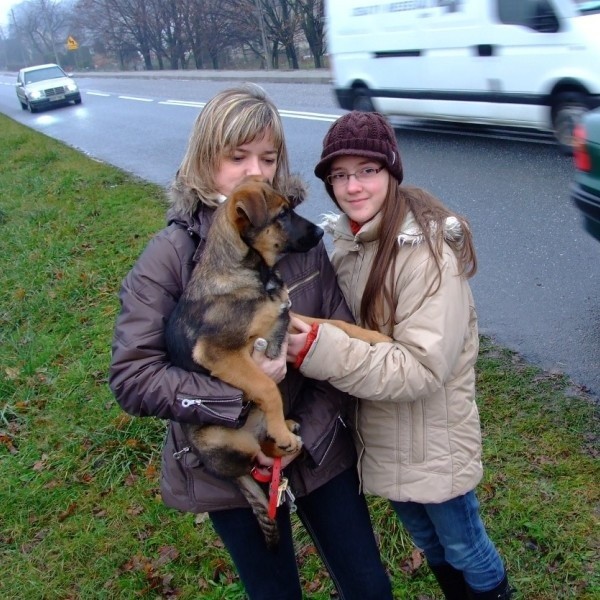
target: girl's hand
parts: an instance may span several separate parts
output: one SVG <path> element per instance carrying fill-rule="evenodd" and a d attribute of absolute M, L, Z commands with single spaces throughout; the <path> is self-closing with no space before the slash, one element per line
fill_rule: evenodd
<path fill-rule="evenodd" d="M 311 326 L 294 316 L 291 316 L 290 327 L 296 332 L 288 334 L 289 340 L 287 348 L 287 361 L 293 363 L 295 362 L 298 355 L 305 347 L 307 340 L 307 335 L 311 330 Z"/>
<path fill-rule="evenodd" d="M 276 359 L 270 359 L 265 356 L 264 350 L 257 349 L 256 344 L 251 356 L 254 361 L 261 370 L 276 383 L 280 383 L 284 378 L 287 372 L 287 367 L 286 358 L 288 346 L 288 336 L 285 337 L 280 354 Z"/>
<path fill-rule="evenodd" d="M 260 450 L 255 459 L 255 469 L 262 475 L 266 477 L 270 476 L 271 469 L 274 462 L 274 458 L 268 457 Z M 298 457 L 302 450 L 300 450 L 294 454 L 283 456 L 281 459 L 281 468 L 283 469 L 291 463 L 294 459 Z"/>

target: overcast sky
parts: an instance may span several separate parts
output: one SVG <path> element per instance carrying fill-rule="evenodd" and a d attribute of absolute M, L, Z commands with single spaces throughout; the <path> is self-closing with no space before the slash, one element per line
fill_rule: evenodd
<path fill-rule="evenodd" d="M 0 25 L 4 26 L 7 25 L 10 17 L 10 8 L 20 3 L 23 0 L 0 0 Z"/>

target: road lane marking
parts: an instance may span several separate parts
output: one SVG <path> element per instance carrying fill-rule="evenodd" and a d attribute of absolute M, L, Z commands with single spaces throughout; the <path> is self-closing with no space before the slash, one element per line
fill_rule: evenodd
<path fill-rule="evenodd" d="M 334 115 L 327 113 L 316 113 L 300 111 L 293 111 L 282 109 L 278 111 L 282 115 L 286 115 L 288 114 L 292 115 L 316 117 L 332 118 L 337 118 L 342 115 Z"/>
<path fill-rule="evenodd" d="M 206 103 L 204 102 L 183 101 L 175 100 L 167 100 L 165 101 L 160 101 L 157 103 L 165 105 L 184 106 L 198 108 L 204 107 Z"/>
<path fill-rule="evenodd" d="M 123 96 L 119 95 L 118 98 L 121 99 L 136 101 L 145 102 L 154 102 L 154 100 L 153 99 L 137 97 L 129 96 Z"/>
<path fill-rule="evenodd" d="M 328 115 L 330 116 L 307 113 L 298 113 L 291 111 L 281 111 L 280 109 L 279 114 L 283 117 L 316 121 L 332 122 L 338 119 L 340 115 Z"/>

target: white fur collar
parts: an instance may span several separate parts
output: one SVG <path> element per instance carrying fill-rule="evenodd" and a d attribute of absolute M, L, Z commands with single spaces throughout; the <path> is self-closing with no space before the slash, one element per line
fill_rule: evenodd
<path fill-rule="evenodd" d="M 397 238 L 399 245 L 409 244 L 413 245 L 421 243 L 424 239 L 422 230 L 416 222 L 412 213 L 409 213 L 402 224 L 401 230 Z M 463 237 L 463 233 L 461 225 L 457 218 L 453 216 L 446 217 L 444 228 L 444 239 L 451 243 L 456 243 L 461 241 Z M 330 212 L 321 215 L 322 220 L 319 224 L 327 233 L 332 234 L 338 230 L 337 226 L 342 216 L 343 215 Z"/>

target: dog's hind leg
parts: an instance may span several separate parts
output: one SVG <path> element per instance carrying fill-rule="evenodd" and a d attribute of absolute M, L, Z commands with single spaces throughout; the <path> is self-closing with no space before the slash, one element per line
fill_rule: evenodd
<path fill-rule="evenodd" d="M 252 359 L 248 350 L 244 349 L 233 352 L 222 352 L 209 363 L 203 355 L 199 356 L 202 348 L 198 345 L 194 351 L 194 359 L 208 368 L 212 375 L 233 386 L 243 391 L 247 398 L 256 404 L 264 412 L 267 435 L 274 440 L 275 456 L 281 456 L 299 451 L 302 445 L 301 439 L 289 429 L 284 419 L 282 398 L 275 382 L 262 372 Z"/>

